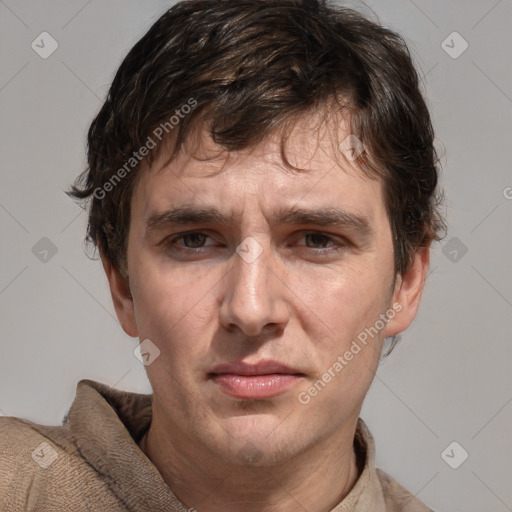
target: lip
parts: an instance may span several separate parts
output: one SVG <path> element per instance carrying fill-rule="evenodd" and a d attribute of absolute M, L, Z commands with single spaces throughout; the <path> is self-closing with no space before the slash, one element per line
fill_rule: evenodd
<path fill-rule="evenodd" d="M 273 360 L 269 360 L 265 361 L 260 361 L 256 363 L 249 363 L 241 361 L 220 364 L 216 366 L 211 370 L 210 374 L 234 374 L 247 376 L 277 374 L 300 374 L 302 373 L 298 370 Z"/>
<path fill-rule="evenodd" d="M 253 364 L 240 361 L 238 362 L 226 363 L 215 366 L 208 376 L 224 393 L 232 397 L 242 399 L 262 399 L 271 398 L 282 394 L 302 378 L 304 374 L 279 362 L 273 361 L 263 361 Z"/>

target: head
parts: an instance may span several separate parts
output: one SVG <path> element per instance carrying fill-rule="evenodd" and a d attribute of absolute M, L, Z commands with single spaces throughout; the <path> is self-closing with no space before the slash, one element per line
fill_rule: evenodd
<path fill-rule="evenodd" d="M 68 194 L 89 203 L 88 240 L 99 248 L 120 323 L 128 335 L 150 341 L 161 352 L 146 369 L 155 395 L 155 418 L 207 450 L 234 457 L 248 440 L 262 453 L 260 463 L 285 460 L 355 421 L 378 364 L 384 339 L 408 328 L 417 311 L 429 261 L 430 242 L 439 238 L 443 224 L 438 212 L 438 164 L 431 121 L 407 47 L 400 36 L 346 8 L 332 7 L 315 0 L 194 0 L 177 3 L 157 21 L 127 55 L 117 73 L 103 107 L 91 125 L 88 137 L 88 166 Z M 277 360 L 298 374 L 278 394 L 268 398 L 233 395 L 231 385 L 218 378 L 217 365 L 243 361 L 250 364 Z"/>

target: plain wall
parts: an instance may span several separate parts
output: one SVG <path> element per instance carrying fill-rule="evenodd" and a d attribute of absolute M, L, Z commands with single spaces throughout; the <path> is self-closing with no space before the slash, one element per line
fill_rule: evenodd
<path fill-rule="evenodd" d="M 512 510 L 511 466 L 512 456 L 511 316 L 512 310 L 512 229 L 511 117 L 512 109 L 512 3 L 508 1 L 470 1 L 382 0 L 364 5 L 351 3 L 366 13 L 371 6 L 383 24 L 402 33 L 422 74 L 441 155 L 449 232 L 445 240 L 433 248 L 431 271 L 418 317 L 391 356 L 383 362 L 361 413 L 376 438 L 378 464 L 435 510 L 484 512 Z M 116 318 L 101 263 L 87 258 L 83 249 L 86 214 L 63 193 L 85 166 L 85 137 L 89 125 L 100 106 L 122 57 L 171 3 L 160 0 L 60 1 L 0 0 L 0 157 L 0 245 L 0 414 L 23 417 L 44 424 L 60 424 L 74 397 L 76 382 L 85 377 L 136 392 L 151 392 L 144 369 L 132 352 L 138 342 L 124 334 Z M 458 469 L 452 469 L 440 455 L 454 440 L 470 454 Z M 58 42 L 58 49 L 44 60 L 30 46 L 44 30 Z M 464 43 L 455 30 L 469 46 L 460 56 Z"/>

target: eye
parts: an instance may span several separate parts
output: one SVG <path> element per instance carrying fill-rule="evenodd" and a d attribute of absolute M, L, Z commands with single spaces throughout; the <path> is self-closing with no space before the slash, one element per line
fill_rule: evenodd
<path fill-rule="evenodd" d="M 204 248 L 205 246 L 206 239 L 210 238 L 209 236 L 203 233 L 197 232 L 191 232 L 187 233 L 183 233 L 165 240 L 164 243 L 167 248 L 177 250 L 186 250 L 188 249 L 193 251 Z"/>
<path fill-rule="evenodd" d="M 189 254 L 200 253 L 204 253 L 216 247 L 215 241 L 207 234 L 200 232 L 187 232 L 172 236 L 164 240 L 162 244 L 169 252 Z M 331 254 L 334 252 L 339 252 L 347 246 L 346 242 L 341 238 L 331 236 L 327 234 L 319 232 L 308 232 L 300 234 L 297 239 L 297 246 L 310 250 L 315 254 L 319 255 L 324 254 Z M 306 243 L 299 243 L 303 240 Z"/>
<path fill-rule="evenodd" d="M 298 245 L 306 249 L 310 249 L 314 254 L 321 255 L 325 254 L 326 255 L 342 251 L 347 247 L 347 243 L 343 238 L 335 237 L 319 232 L 310 232 L 306 233 L 303 233 L 298 240 L 305 240 L 305 244 L 298 243 Z"/>
<path fill-rule="evenodd" d="M 325 245 L 330 242 L 334 242 L 330 236 L 320 233 L 312 232 L 314 233 L 308 233 L 304 235 L 304 238 L 311 241 L 311 245 L 306 243 L 307 246 L 310 247 L 316 245 Z"/>

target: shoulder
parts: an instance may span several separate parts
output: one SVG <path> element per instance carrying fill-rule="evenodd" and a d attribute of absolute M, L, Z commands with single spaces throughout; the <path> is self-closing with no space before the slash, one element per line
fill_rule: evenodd
<path fill-rule="evenodd" d="M 0 482 L 0 498 L 6 494 L 8 488 L 10 492 L 15 488 L 20 492 L 25 485 L 30 485 L 36 478 L 40 479 L 49 473 L 41 471 L 41 469 L 50 469 L 60 454 L 73 452 L 73 445 L 65 428 L 56 426 L 50 427 L 36 424 L 26 419 L 13 417 L 0 417 L 0 471 L 2 475 Z"/>
<path fill-rule="evenodd" d="M 74 471 L 83 464 L 71 432 L 65 426 L 46 426 L 37 424 L 25 419 L 13 417 L 0 417 L 0 511 L 20 510 L 29 505 L 32 500 L 50 496 L 63 481 L 69 481 L 68 470 Z"/>
<path fill-rule="evenodd" d="M 0 467 L 3 474 L 16 473 L 21 467 L 32 468 L 33 466 L 37 467 L 37 448 L 44 448 L 44 443 L 51 447 L 53 443 L 49 438 L 39 431 L 40 428 L 47 429 L 57 429 L 60 427 L 43 427 L 25 419 L 13 417 L 0 417 L 0 452 L 2 456 L 0 460 Z M 43 451 L 43 455 L 40 459 L 44 459 L 44 453 L 49 453 L 49 450 Z"/>
<path fill-rule="evenodd" d="M 23 443 L 41 437 L 41 435 L 38 431 L 37 428 L 41 426 L 23 418 L 6 416 L 4 417 L 0 417 L 0 445 L 4 449 L 8 449 L 13 444 Z"/>
<path fill-rule="evenodd" d="M 383 492 L 384 499 L 386 504 L 386 510 L 390 512 L 398 511 L 405 512 L 435 512 L 425 505 L 417 498 L 403 487 L 384 471 L 377 469 L 377 473 Z"/>
<path fill-rule="evenodd" d="M 48 426 L 40 425 L 22 418 L 12 417 L 0 417 L 0 449 L 2 454 L 1 463 L 4 469 L 11 462 L 10 468 L 12 469 L 12 462 L 23 465 L 34 461 L 38 455 L 37 449 L 42 442 L 52 446 L 57 453 L 63 451 L 67 452 L 74 451 L 75 447 L 71 432 L 66 428 L 62 426 Z"/>

